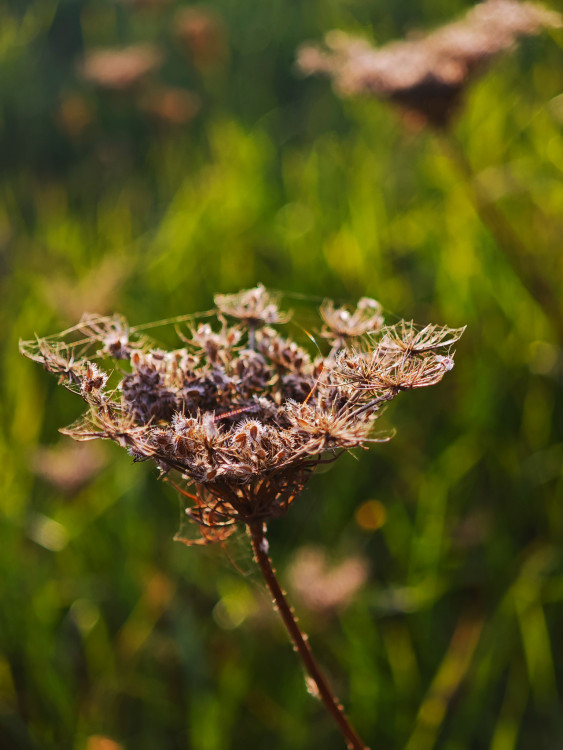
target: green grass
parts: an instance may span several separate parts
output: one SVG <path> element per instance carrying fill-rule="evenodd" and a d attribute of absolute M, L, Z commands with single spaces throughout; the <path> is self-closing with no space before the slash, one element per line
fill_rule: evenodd
<path fill-rule="evenodd" d="M 2 62 L 0 217 L 3 368 L 0 501 L 1 505 L 0 731 L 6 748 L 105 750 L 90 739 L 101 734 L 130 749 L 342 748 L 342 742 L 322 708 L 305 690 L 302 673 L 256 574 L 240 575 L 220 551 L 188 549 L 171 541 L 179 522 L 179 504 L 172 487 L 159 483 L 155 472 L 107 445 L 104 468 L 76 494 L 66 494 L 33 472 L 38 447 L 65 441 L 56 431 L 80 414 L 80 404 L 17 351 L 17 339 L 55 332 L 76 321 L 82 312 L 122 311 L 133 324 L 210 308 L 213 294 L 262 283 L 306 298 L 286 298 L 312 331 L 316 301 L 326 296 L 346 301 L 368 294 L 380 300 L 389 316 L 468 327 L 456 353 L 456 368 L 439 387 L 397 401 L 384 420 L 398 432 L 391 442 L 342 461 L 314 480 L 286 517 L 271 526 L 272 555 L 285 586 L 291 558 L 302 545 L 320 544 L 334 562 L 358 552 L 369 562 L 370 580 L 346 609 L 328 617 L 295 603 L 314 649 L 362 736 L 375 748 L 418 750 L 550 750 L 563 744 L 563 511 L 562 356 L 554 328 L 478 218 L 457 173 L 431 133 L 407 133 L 394 112 L 374 101 L 339 102 L 323 80 L 300 80 L 292 70 L 295 45 L 336 26 L 371 32 L 382 42 L 418 24 L 434 25 L 465 7 L 461 3 L 367 4 L 218 3 L 231 41 L 228 63 L 214 74 L 200 74 L 187 62 L 170 31 L 175 3 L 159 11 L 132 12 L 124 3 L 10 3 L 1 12 L 0 58 Z M 473 88 L 455 130 L 475 169 L 561 299 L 562 155 L 560 91 L 561 31 L 526 43 Z M 164 81 L 197 89 L 204 103 L 200 115 L 187 127 L 167 129 L 149 124 L 134 101 L 95 92 L 77 78 L 73 62 L 82 38 L 85 48 L 154 38 L 166 46 Z M 86 98 L 93 124 L 79 137 L 65 136 L 56 119 L 61 99 L 72 93 Z M 355 508 L 370 498 L 385 504 L 386 521 L 378 531 L 366 532 L 355 521 Z M 253 568 L 243 549 L 233 553 L 245 570 Z"/>

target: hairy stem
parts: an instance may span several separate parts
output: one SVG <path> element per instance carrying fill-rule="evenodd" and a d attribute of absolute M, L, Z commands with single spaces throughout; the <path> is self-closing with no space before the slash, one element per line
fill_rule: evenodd
<path fill-rule="evenodd" d="M 308 644 L 306 635 L 301 631 L 295 616 L 278 581 L 268 553 L 268 545 L 265 535 L 265 526 L 261 523 L 248 526 L 256 561 L 260 568 L 265 581 L 295 649 L 301 659 L 306 670 L 316 687 L 318 695 L 337 724 L 345 739 L 349 750 L 369 750 L 353 728 L 345 714 L 342 707 L 329 686 L 318 665 Z"/>
<path fill-rule="evenodd" d="M 476 175 L 460 143 L 448 132 L 441 132 L 440 142 L 445 152 L 462 177 L 470 198 L 479 217 L 493 237 L 522 284 L 531 296 L 545 312 L 556 331 L 559 341 L 563 343 L 563 309 L 559 299 L 535 260 L 535 255 L 527 248 L 508 222 Z"/>

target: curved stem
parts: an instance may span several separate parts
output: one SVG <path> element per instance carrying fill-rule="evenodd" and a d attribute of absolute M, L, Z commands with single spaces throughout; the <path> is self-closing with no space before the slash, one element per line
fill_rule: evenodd
<path fill-rule="evenodd" d="M 314 683 L 318 692 L 318 696 L 323 702 L 331 715 L 338 725 L 350 750 L 369 750 L 350 723 L 338 701 L 320 670 L 307 641 L 307 636 L 301 631 L 294 614 L 280 586 L 268 554 L 268 543 L 265 536 L 265 525 L 258 523 L 248 526 L 256 561 L 260 568 L 265 581 L 296 651 L 300 657 L 307 672 Z"/>

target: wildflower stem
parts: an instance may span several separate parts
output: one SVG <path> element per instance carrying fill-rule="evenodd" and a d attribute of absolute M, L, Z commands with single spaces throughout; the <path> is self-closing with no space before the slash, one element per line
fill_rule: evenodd
<path fill-rule="evenodd" d="M 563 342 L 563 311 L 559 300 L 552 287 L 534 261 L 534 256 L 525 245 L 508 222 L 503 214 L 496 206 L 494 200 L 477 176 L 461 144 L 448 130 L 440 132 L 440 142 L 446 154 L 463 179 L 470 199 L 482 223 L 486 226 L 523 286 L 542 309 L 554 327 L 560 342 Z"/>
<path fill-rule="evenodd" d="M 341 706 L 320 670 L 307 641 L 307 637 L 301 630 L 294 614 L 278 581 L 268 553 L 268 545 L 265 535 L 265 526 L 261 522 L 248 526 L 255 557 L 265 581 L 296 651 L 300 657 L 307 672 L 315 684 L 319 696 L 338 725 L 346 741 L 349 750 L 369 750 L 351 725 Z"/>
<path fill-rule="evenodd" d="M 248 341 L 248 348 L 253 351 L 257 350 L 256 349 L 256 338 L 255 334 L 256 328 L 255 322 L 249 322 Z"/>

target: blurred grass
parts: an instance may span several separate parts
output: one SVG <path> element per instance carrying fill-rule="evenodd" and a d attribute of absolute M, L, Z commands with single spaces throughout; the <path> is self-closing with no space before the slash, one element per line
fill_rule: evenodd
<path fill-rule="evenodd" d="M 198 70 L 172 33 L 177 2 L 136 10 L 133 3 L 7 2 L 0 12 L 1 108 L 0 246 L 3 341 L 0 563 L 2 582 L 0 690 L 1 747 L 100 750 L 171 748 L 338 748 L 343 746 L 322 709 L 305 691 L 302 675 L 256 577 L 240 575 L 219 551 L 187 549 L 172 542 L 179 516 L 177 497 L 151 470 L 107 446 L 105 468 L 72 496 L 32 472 L 38 447 L 58 442 L 57 429 L 79 415 L 80 405 L 17 352 L 17 340 L 72 325 L 83 311 L 122 311 L 134 324 L 209 308 L 213 294 L 262 283 L 307 297 L 304 304 L 288 295 L 287 305 L 303 309 L 302 323 L 311 331 L 316 301 L 326 295 L 349 301 L 365 294 L 379 298 L 389 315 L 469 327 L 458 348 L 456 369 L 438 390 L 406 396 L 384 418 L 398 435 L 356 459 L 348 457 L 314 480 L 290 513 L 271 528 L 273 557 L 282 576 L 297 549 L 312 542 L 327 548 L 334 562 L 358 551 L 370 562 L 370 580 L 348 608 L 330 616 L 299 608 L 313 645 L 358 729 L 373 748 L 547 750 L 563 745 L 563 653 L 562 352 L 549 319 L 526 292 L 477 216 L 455 171 L 431 134 L 406 132 L 395 114 L 377 102 L 338 102 L 324 81 L 300 80 L 292 70 L 295 46 L 335 26 L 370 34 L 382 42 L 418 25 L 436 25 L 468 5 L 459 2 L 314 4 L 217 2 L 229 40 L 228 56 L 215 70 Z M 561 298 L 562 170 L 561 31 L 528 42 L 475 86 L 455 130 L 473 166 Z M 148 120 L 135 97 L 100 92 L 80 80 L 75 64 L 82 49 L 153 40 L 166 54 L 161 80 L 197 92 L 204 104 L 195 121 L 180 127 Z M 380 530 L 366 530 L 356 522 L 355 508 L 373 498 L 387 509 Z M 82 102 L 90 119 L 84 129 L 71 132 L 61 119 L 61 105 L 71 97 Z"/>

